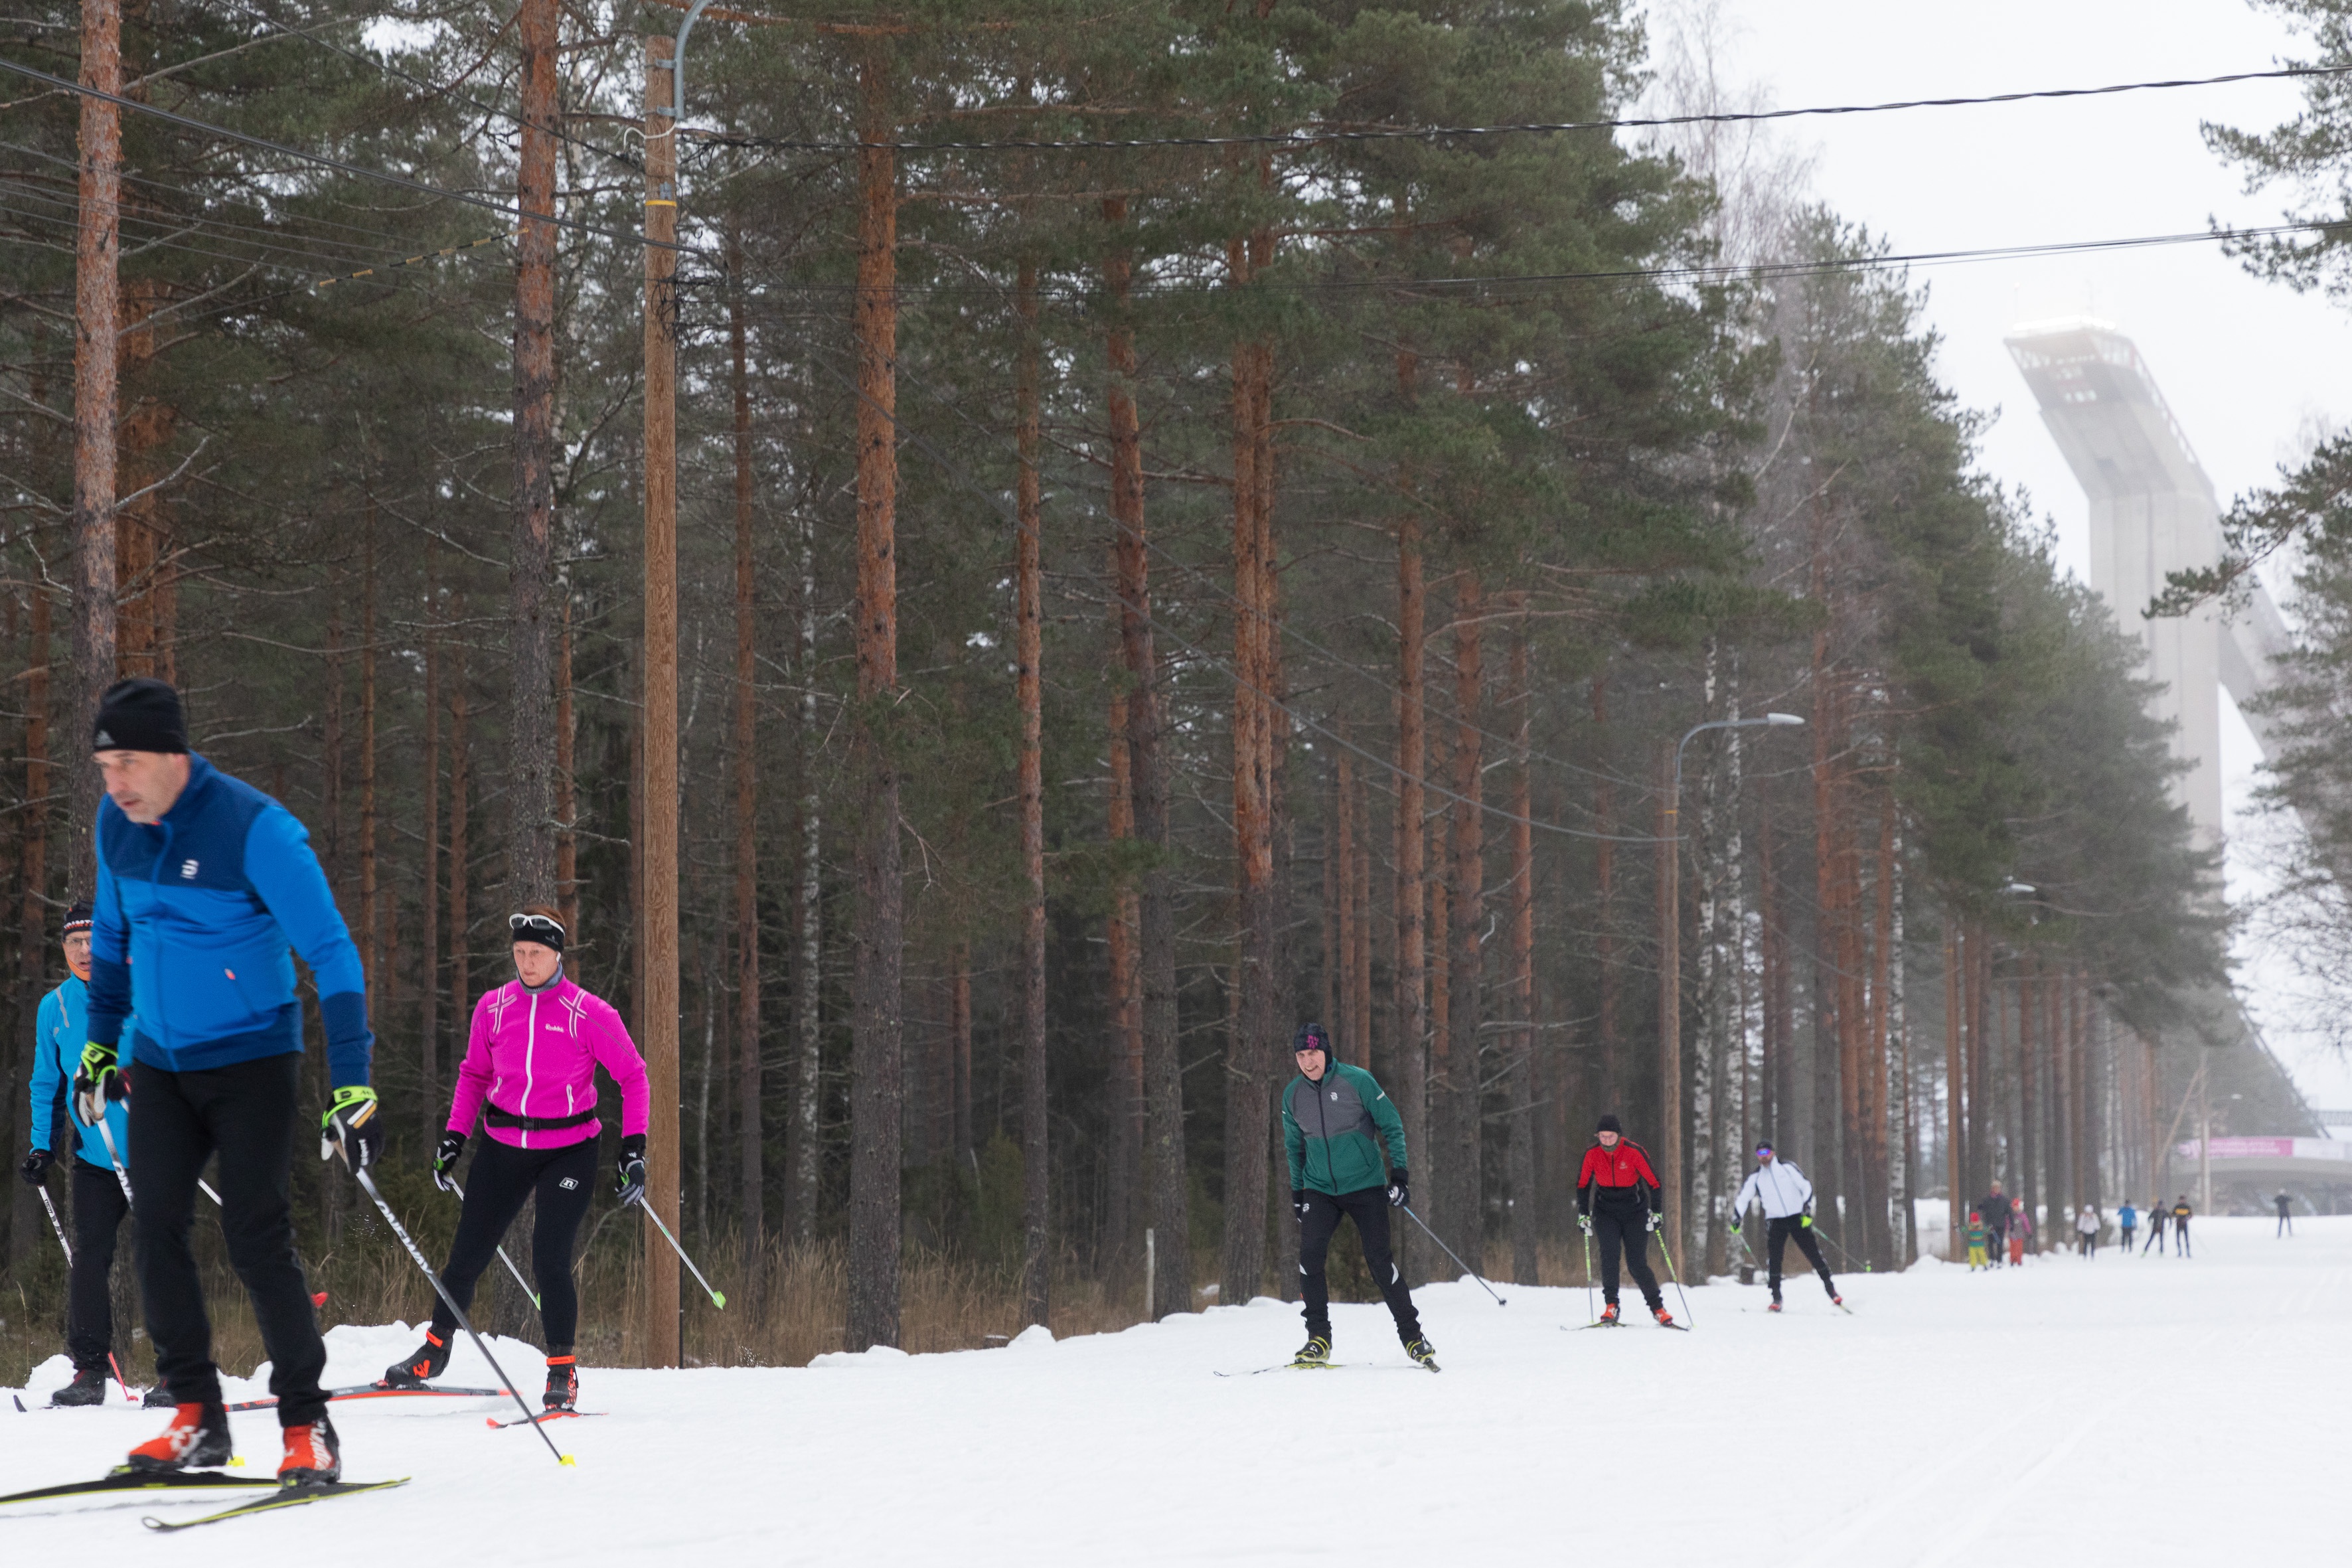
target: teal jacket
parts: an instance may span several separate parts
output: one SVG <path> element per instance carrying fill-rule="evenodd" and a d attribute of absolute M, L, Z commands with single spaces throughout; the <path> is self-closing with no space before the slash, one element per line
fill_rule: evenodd
<path fill-rule="evenodd" d="M 1379 1139 L 1386 1140 L 1389 1167 L 1404 1170 L 1408 1163 L 1404 1129 L 1397 1109 L 1368 1071 L 1335 1061 L 1318 1084 L 1297 1075 L 1285 1089 L 1282 1100 L 1282 1124 L 1292 1189 L 1338 1195 L 1387 1184 Z"/>

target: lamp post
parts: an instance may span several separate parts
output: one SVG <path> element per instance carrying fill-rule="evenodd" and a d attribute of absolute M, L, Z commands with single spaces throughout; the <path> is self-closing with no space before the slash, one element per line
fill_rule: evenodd
<path fill-rule="evenodd" d="M 1664 1206 L 1669 1252 L 1681 1250 L 1684 1197 L 1682 1173 L 1679 906 L 1679 805 L 1684 752 L 1693 738 L 1710 730 L 1802 726 L 1805 721 L 1798 715 L 1772 711 L 1760 718 L 1708 721 L 1692 727 L 1682 737 L 1675 749 L 1660 839 L 1661 856 L 1659 906 L 1661 952 L 1659 1009 L 1663 1170 L 1659 1173 L 1664 1192 L 1671 1195 Z"/>

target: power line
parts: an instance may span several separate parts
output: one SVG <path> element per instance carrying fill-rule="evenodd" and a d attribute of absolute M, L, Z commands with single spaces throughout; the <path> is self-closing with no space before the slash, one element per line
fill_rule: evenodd
<path fill-rule="evenodd" d="M 728 147 L 833 153 L 878 150 L 909 153 L 1010 151 L 1120 151 L 1171 147 L 1303 147 L 1327 143 L 1412 141 L 1765 122 L 1790 119 L 1860 115 L 1914 110 L 1982 106 L 2206 87 L 2256 80 L 2331 77 L 2352 71 L 2352 66 L 2284 68 L 2199 78 L 2137 81 L 2086 88 L 2036 89 L 1994 94 L 1762 110 L 1668 115 L 1581 121 L 1436 127 L 1316 126 L 1294 132 L 1123 139 L 1027 139 L 950 142 L 822 142 L 688 131 L 695 139 Z"/>
<path fill-rule="evenodd" d="M 86 97 L 89 97 L 190 129 L 348 174 L 478 207 L 523 222 L 536 221 L 628 244 L 683 251 L 685 247 L 553 215 L 534 215 L 512 205 L 383 171 L 372 169 L 215 124 L 153 105 L 97 89 L 0 57 L 0 68 Z"/>

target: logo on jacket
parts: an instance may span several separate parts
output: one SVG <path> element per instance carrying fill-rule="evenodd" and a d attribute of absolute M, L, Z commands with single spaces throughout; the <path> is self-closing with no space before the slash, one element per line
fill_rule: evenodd
<path fill-rule="evenodd" d="M 1336 1090 L 1330 1091 L 1329 1097 L 1331 1100 L 1336 1101 L 1338 1098 Z"/>
<path fill-rule="evenodd" d="M 198 861 L 193 858 L 184 861 L 181 870 L 182 879 L 193 879 L 198 875 Z"/>

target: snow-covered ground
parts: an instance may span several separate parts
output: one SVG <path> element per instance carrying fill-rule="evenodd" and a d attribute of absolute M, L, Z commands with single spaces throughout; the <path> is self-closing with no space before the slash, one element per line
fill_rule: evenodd
<path fill-rule="evenodd" d="M 2339 1489 L 2352 1440 L 2352 1219 L 2301 1219 L 2296 1239 L 2274 1242 L 2268 1220 L 2199 1220 L 2197 1258 L 2055 1258 L 1983 1276 L 1943 1265 L 1843 1281 L 1854 1315 L 1834 1313 L 1809 1277 L 1790 1280 L 1785 1315 L 1766 1316 L 1762 1289 L 1721 1285 L 1690 1292 L 1696 1331 L 1560 1331 L 1587 1319 L 1584 1291 L 1505 1288 L 1507 1309 L 1464 1283 L 1419 1295 L 1444 1373 L 1410 1370 L 1379 1307 L 1337 1309 L 1339 1371 L 1217 1378 L 1284 1360 L 1301 1337 L 1295 1310 L 1265 1300 L 1098 1338 L 916 1359 L 880 1352 L 793 1371 L 583 1372 L 584 1406 L 611 1414 L 550 1429 L 578 1466 L 560 1468 L 529 1430 L 488 1430 L 496 1402 L 344 1404 L 336 1410 L 352 1478 L 415 1477 L 407 1489 L 164 1538 L 137 1521 L 220 1504 L 141 1500 L 11 1508 L 0 1521 L 8 1563 L 114 1559 L 131 1548 L 179 1563 L 243 1563 L 261 1551 L 337 1563 L 715 1563 L 1127 1564 L 1344 1560 L 1413 1565 L 1607 1556 L 1653 1564 L 2208 1564 L 2227 1561 L 2339 1561 L 2352 1534 Z M 25 1487 L 101 1472 L 160 1418 L 122 1405 L 53 1413 L 39 1404 L 65 1370 L 52 1361 L 16 1409 L 0 1397 L 0 1477 Z M 363 1382 L 414 1342 L 404 1328 L 334 1331 L 330 1382 Z M 267 1412 L 232 1417 L 255 1466 L 276 1463 L 275 1419 Z M 539 1382 L 535 1352 L 501 1341 L 516 1375 Z M 485 1375 L 470 1348 L 459 1349 L 453 1381 Z"/>

